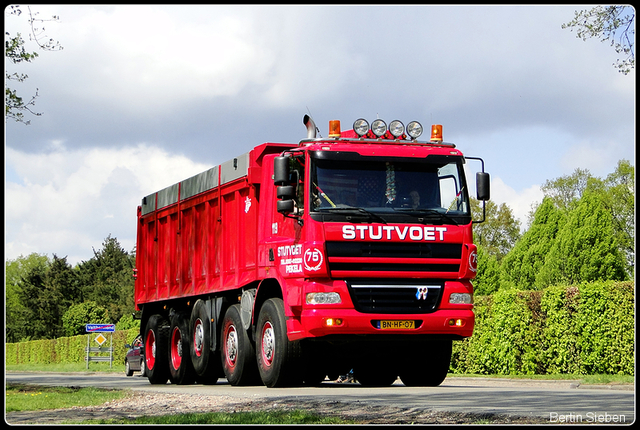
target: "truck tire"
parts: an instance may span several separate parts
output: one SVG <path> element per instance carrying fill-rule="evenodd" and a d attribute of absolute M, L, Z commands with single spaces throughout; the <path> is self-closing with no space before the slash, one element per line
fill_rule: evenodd
<path fill-rule="evenodd" d="M 168 350 L 169 374 L 169 378 L 172 384 L 181 384 L 179 385 L 192 384 L 195 380 L 195 372 L 192 365 L 189 350 L 190 343 L 189 338 L 188 320 L 186 316 L 182 314 L 174 314 L 171 318 L 169 347 Z"/>
<path fill-rule="evenodd" d="M 279 298 L 271 298 L 264 303 L 260 311 L 257 323 L 257 330 L 256 355 L 260 376 L 264 384 L 270 388 L 291 385 L 297 382 L 302 382 L 300 373 L 297 368 L 300 351 L 300 341 L 288 341 L 283 300 Z"/>
<path fill-rule="evenodd" d="M 446 341 L 426 342 L 418 347 L 415 345 L 407 347 L 406 360 L 402 368 L 399 375 L 404 385 L 413 387 L 418 386 L 428 386 L 432 387 L 439 386 L 445 379 L 449 370 L 452 351 L 452 340 L 444 340 Z"/>
<path fill-rule="evenodd" d="M 209 320 L 205 302 L 201 300 L 197 300 L 193 308 L 191 313 L 189 326 L 190 330 L 190 345 L 189 350 L 193 367 L 197 376 L 196 380 L 201 383 L 206 384 L 214 384 L 218 378 L 218 371 L 216 364 L 219 364 L 210 348 L 211 346 L 211 332 Z"/>
<path fill-rule="evenodd" d="M 146 326 L 144 339 L 145 351 L 145 367 L 147 376 L 151 384 L 165 384 L 169 378 L 168 363 L 168 348 L 169 328 L 167 322 L 159 315 L 152 315 L 149 319 Z"/>
<path fill-rule="evenodd" d="M 256 360 L 255 349 L 249 338 L 247 331 L 243 328 L 240 305 L 236 304 L 228 308 L 222 323 L 221 350 L 221 363 L 227 380 L 230 384 L 235 386 L 246 385 L 254 385 L 260 382 Z"/>

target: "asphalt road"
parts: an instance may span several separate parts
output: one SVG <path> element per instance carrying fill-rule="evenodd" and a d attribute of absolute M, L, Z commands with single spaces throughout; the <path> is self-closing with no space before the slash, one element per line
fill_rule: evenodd
<path fill-rule="evenodd" d="M 403 408 L 419 408 L 423 410 L 470 413 L 488 413 L 527 417 L 540 417 L 548 419 L 550 423 L 579 422 L 585 423 L 616 422 L 632 423 L 635 419 L 635 391 L 633 386 L 598 388 L 591 386 L 581 386 L 573 381 L 545 381 L 479 378 L 447 378 L 440 387 L 426 388 L 405 387 L 398 381 L 390 387 L 376 388 L 366 388 L 356 384 L 339 384 L 326 381 L 318 387 L 268 388 L 263 386 L 245 387 L 233 387 L 223 380 L 214 385 L 150 385 L 147 379 L 139 376 L 127 377 L 123 374 L 91 373 L 26 373 L 10 372 L 5 375 L 6 382 L 26 383 L 59 386 L 90 386 L 147 391 L 157 393 L 174 393 L 231 396 L 238 398 L 289 399 L 354 402 L 391 405 Z"/>

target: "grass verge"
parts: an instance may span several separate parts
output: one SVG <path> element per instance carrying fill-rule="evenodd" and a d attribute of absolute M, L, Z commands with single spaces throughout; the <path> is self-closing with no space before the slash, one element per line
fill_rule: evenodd
<path fill-rule="evenodd" d="M 227 413 L 220 412 L 212 413 L 194 413 L 157 416 L 139 417 L 132 419 L 101 419 L 78 422 L 68 422 L 75 424 L 162 424 L 174 425 L 179 424 L 325 424 L 350 424 L 355 422 L 335 417 L 328 417 L 301 410 L 276 410 L 272 411 L 241 412 Z M 93 388 L 56 387 L 22 384 L 8 384 L 6 388 L 6 412 L 48 410 L 53 409 L 98 405 L 128 396 L 131 392 L 127 390 L 112 390 Z"/>
<path fill-rule="evenodd" d="M 90 387 L 86 388 L 68 387 L 52 387 L 36 385 L 20 384 L 7 384 L 5 398 L 6 412 L 21 411 L 32 411 L 52 409 L 67 408 L 75 406 L 87 406 L 98 405 L 128 396 L 130 392 L 123 390 L 113 390 Z"/>
<path fill-rule="evenodd" d="M 274 411 L 241 412 L 227 413 L 218 412 L 210 413 L 193 413 L 169 415 L 139 417 L 131 419 L 90 420 L 82 422 L 81 424 L 160 424 L 166 425 L 185 424 L 224 424 L 228 425 L 245 424 L 268 424 L 272 425 L 291 424 L 353 424 L 356 422 L 346 420 L 336 417 L 328 417 L 300 410 L 276 410 Z"/>

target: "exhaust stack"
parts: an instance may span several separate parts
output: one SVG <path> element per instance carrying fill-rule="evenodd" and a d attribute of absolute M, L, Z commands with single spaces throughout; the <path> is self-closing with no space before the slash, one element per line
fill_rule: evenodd
<path fill-rule="evenodd" d="M 317 128 L 315 123 L 312 118 L 308 115 L 304 114 L 303 122 L 307 129 L 307 138 L 310 139 L 315 139 L 316 137 Z"/>

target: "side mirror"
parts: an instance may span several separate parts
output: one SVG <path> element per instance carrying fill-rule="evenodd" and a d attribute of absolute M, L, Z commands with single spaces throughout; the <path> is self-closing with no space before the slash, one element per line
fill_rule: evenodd
<path fill-rule="evenodd" d="M 291 200 L 281 200 L 277 201 L 277 211 L 282 214 L 289 214 L 293 212 L 294 212 L 294 201 L 290 199 Z"/>
<path fill-rule="evenodd" d="M 277 192 L 276 190 L 277 197 L 278 199 L 285 200 L 292 200 L 295 196 L 295 187 L 291 185 L 282 185 L 277 187 Z"/>
<path fill-rule="evenodd" d="M 290 182 L 289 175 L 290 177 L 289 164 L 289 157 L 274 157 L 274 185 L 284 185 Z"/>
<path fill-rule="evenodd" d="M 488 173 L 484 172 L 476 172 L 476 181 L 477 199 L 483 201 L 490 200 L 490 177 Z"/>
<path fill-rule="evenodd" d="M 274 185 L 277 186 L 276 195 L 278 199 L 277 204 L 277 211 L 286 216 L 289 214 L 294 212 L 295 208 L 294 200 L 296 192 L 296 187 L 292 183 L 290 176 L 289 157 L 280 156 L 274 158 L 274 176 L 273 174 Z"/>

